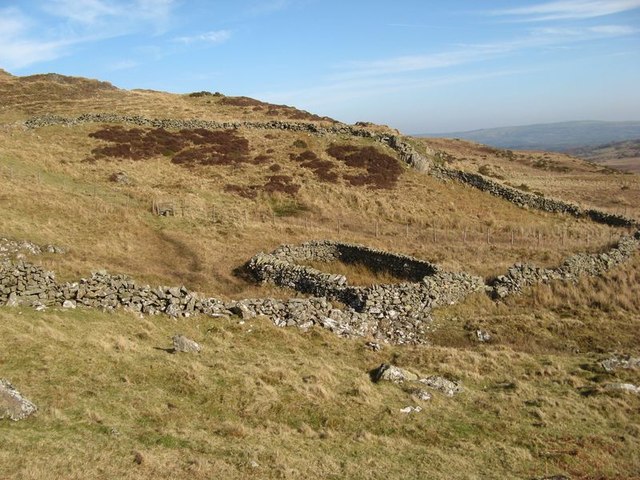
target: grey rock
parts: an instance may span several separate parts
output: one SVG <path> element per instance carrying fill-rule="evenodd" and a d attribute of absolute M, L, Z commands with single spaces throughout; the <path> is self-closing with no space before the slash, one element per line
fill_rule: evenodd
<path fill-rule="evenodd" d="M 634 394 L 640 394 L 640 387 L 629 383 L 609 383 L 604 386 L 605 390 L 610 391 L 619 391 L 626 392 Z"/>
<path fill-rule="evenodd" d="M 75 309 L 76 307 L 76 302 L 73 300 L 65 300 L 62 305 L 62 308 L 69 309 Z"/>
<path fill-rule="evenodd" d="M 195 353 L 199 353 L 201 350 L 201 346 L 196 342 L 182 335 L 179 334 L 172 337 L 173 347 L 174 352 Z"/>
<path fill-rule="evenodd" d="M 252 319 L 256 316 L 255 312 L 249 309 L 247 305 L 240 303 L 236 303 L 227 309 L 233 314 L 244 320 Z"/>
<path fill-rule="evenodd" d="M 640 368 L 640 358 L 626 355 L 627 356 L 614 356 L 605 360 L 600 363 L 604 370 L 608 372 L 612 372 L 618 369 L 636 369 Z"/>
<path fill-rule="evenodd" d="M 414 413 L 418 413 L 422 411 L 422 407 L 418 406 L 408 406 L 399 410 L 401 411 L 399 412 L 406 414 Z"/>
<path fill-rule="evenodd" d="M 6 306 L 11 307 L 15 307 L 19 306 L 20 303 L 18 298 L 15 292 L 10 293 L 10 294 L 6 303 Z"/>
<path fill-rule="evenodd" d="M 389 381 L 395 383 L 401 383 L 407 381 L 414 381 L 418 380 L 418 375 L 390 364 L 383 363 L 371 373 L 371 377 L 374 382 L 385 381 Z"/>
<path fill-rule="evenodd" d="M 0 419 L 8 418 L 14 421 L 22 420 L 37 411 L 37 407 L 30 401 L 22 396 L 13 386 L 9 381 L 0 378 Z"/>
<path fill-rule="evenodd" d="M 490 341 L 492 337 L 491 336 L 488 332 L 479 329 L 475 331 L 475 336 L 477 340 L 477 341 L 482 343 Z"/>
<path fill-rule="evenodd" d="M 450 397 L 460 393 L 464 390 L 463 389 L 460 383 L 449 380 L 439 376 L 431 376 L 418 380 L 422 383 L 433 389 L 437 390 Z"/>

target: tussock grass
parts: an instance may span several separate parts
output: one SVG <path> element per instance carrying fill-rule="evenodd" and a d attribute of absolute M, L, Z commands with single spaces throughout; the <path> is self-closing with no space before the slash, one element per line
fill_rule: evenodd
<path fill-rule="evenodd" d="M 603 391 L 602 385 L 612 381 L 640 384 L 638 371 L 604 372 L 597 363 L 613 352 L 638 355 L 640 263 L 637 258 L 603 277 L 534 287 L 521 296 L 495 303 L 482 293 L 436 312 L 429 347 L 391 347 L 375 353 L 364 346 L 367 339 L 343 340 L 326 331 L 277 329 L 264 319 L 241 323 L 235 319 L 140 317 L 124 312 L 0 309 L 0 371 L 41 408 L 36 416 L 19 423 L 0 422 L 0 478 L 427 478 L 530 478 L 561 473 L 573 478 L 640 478 L 639 397 Z M 107 143 L 89 135 L 107 126 L 91 125 L 26 130 L 14 122 L 39 114 L 77 115 L 88 112 L 109 112 L 165 118 L 199 118 L 209 120 L 268 120 L 300 114 L 296 110 L 212 95 L 181 96 L 149 91 L 121 91 L 95 81 L 37 76 L 27 80 L 0 74 L 0 235 L 68 247 L 67 255 L 44 255 L 32 260 L 58 272 L 59 280 L 74 280 L 102 267 L 154 285 L 183 285 L 219 298 L 292 297 L 290 290 L 247 283 L 232 272 L 258 251 L 270 251 L 279 245 L 317 239 L 348 241 L 417 257 L 486 277 L 503 273 L 513 262 L 528 261 L 543 266 L 556 265 L 573 252 L 601 250 L 623 232 L 582 220 L 521 209 L 489 195 L 452 183 L 445 184 L 398 164 L 387 180 L 382 169 L 394 152 L 364 139 L 323 138 L 306 134 L 238 129 L 229 140 L 240 139 L 246 160 L 184 168 L 162 149 L 137 160 L 105 157 L 92 163 L 82 162 Z M 638 216 L 638 177 L 618 174 L 562 155 L 502 151 L 451 140 L 415 139 L 412 143 L 439 149 L 438 159 L 472 171 L 482 168 L 496 178 L 547 195 Z M 386 361 L 422 374 L 461 380 L 466 392 L 449 400 L 436 393 L 430 402 L 420 402 L 407 387 L 371 383 L 367 372 Z M 354 284 L 391 283 L 396 279 L 374 275 L 358 266 L 313 265 L 346 275 Z M 182 333 L 204 345 L 200 355 L 172 355 L 166 352 L 173 334 Z M 177 216 L 159 218 L 150 212 L 153 200 L 173 204 Z M 490 332 L 493 340 L 483 345 L 473 339 L 478 328 Z M 126 171 L 130 186 L 111 182 L 112 173 Z M 410 405 L 423 407 L 419 414 L 403 415 L 398 410 Z M 263 187 L 270 184 L 296 187 L 288 192 Z M 383 189 L 359 179 L 373 176 Z M 375 130 L 391 132 L 386 126 L 367 126 Z"/>
<path fill-rule="evenodd" d="M 626 395 L 581 397 L 577 387 L 594 385 L 593 372 L 580 365 L 595 365 L 592 355 L 523 353 L 509 348 L 385 348 L 380 352 L 367 351 L 360 340 L 342 340 L 327 332 L 313 329 L 307 333 L 274 327 L 263 319 L 241 324 L 232 319 L 194 318 L 178 322 L 163 316 L 142 319 L 127 313 L 108 314 L 89 310 L 36 312 L 0 308 L 0 346 L 3 374 L 40 407 L 36 416 L 20 423 L 0 422 L 3 445 L 0 455 L 0 469 L 7 478 L 173 478 L 188 475 L 192 478 L 328 478 L 527 478 L 546 473 L 563 473 L 575 477 L 634 478 L 639 464 L 638 398 Z M 389 360 L 424 375 L 437 374 L 461 380 L 467 391 L 454 399 L 435 394 L 431 402 L 420 402 L 396 385 L 370 383 L 367 370 Z M 200 355 L 167 354 L 171 335 L 180 331 L 204 345 Z M 424 409 L 420 414 L 404 415 L 398 410 L 419 403 Z"/>

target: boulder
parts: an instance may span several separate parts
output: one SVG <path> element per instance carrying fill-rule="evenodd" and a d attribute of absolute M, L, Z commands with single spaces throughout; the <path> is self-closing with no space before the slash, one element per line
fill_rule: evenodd
<path fill-rule="evenodd" d="M 201 350 L 201 346 L 196 342 L 188 338 L 183 335 L 178 334 L 172 338 L 173 344 L 173 352 L 195 353 L 199 353 Z"/>
<path fill-rule="evenodd" d="M 35 412 L 37 408 L 32 402 L 25 398 L 13 387 L 11 383 L 4 379 L 0 379 L 0 419 L 7 418 L 14 421 L 22 420 Z"/>

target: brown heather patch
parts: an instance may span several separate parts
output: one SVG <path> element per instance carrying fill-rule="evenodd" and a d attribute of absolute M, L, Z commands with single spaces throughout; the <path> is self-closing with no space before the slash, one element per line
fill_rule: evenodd
<path fill-rule="evenodd" d="M 367 185 L 372 188 L 383 189 L 393 189 L 396 185 L 400 176 L 403 172 L 403 168 L 397 159 L 381 152 L 373 147 L 358 147 L 351 145 L 339 145 L 333 144 L 326 150 L 329 155 L 341 161 L 349 167 L 367 170 L 366 173 L 362 173 L 354 175 L 348 175 L 344 177 L 352 186 Z"/>
<path fill-rule="evenodd" d="M 265 158 L 261 157 L 251 160 L 249 156 L 249 142 L 232 130 L 183 129 L 177 132 L 171 132 L 162 128 L 150 129 L 133 128 L 129 129 L 119 126 L 109 126 L 90 134 L 90 137 L 106 141 L 111 144 L 97 147 L 92 150 L 93 157 L 88 160 L 94 160 L 107 157 L 136 160 L 148 159 L 162 155 L 172 157 L 172 163 L 189 167 L 197 165 L 229 165 L 241 163 L 263 163 Z"/>
<path fill-rule="evenodd" d="M 285 105 L 278 105 L 260 101 L 246 96 L 239 96 L 237 97 L 224 97 L 218 102 L 222 105 L 246 108 L 250 106 L 253 112 L 258 112 L 265 111 L 267 116 L 275 117 L 282 117 L 293 120 L 318 121 L 325 121 L 334 122 L 336 121 L 328 117 L 323 117 Z"/>

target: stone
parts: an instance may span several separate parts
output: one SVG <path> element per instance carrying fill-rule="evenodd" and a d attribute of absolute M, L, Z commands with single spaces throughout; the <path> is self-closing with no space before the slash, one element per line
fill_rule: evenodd
<path fill-rule="evenodd" d="M 245 305 L 241 303 L 236 303 L 227 309 L 233 314 L 244 320 L 252 319 L 257 315 L 252 311 Z"/>
<path fill-rule="evenodd" d="M 370 342 L 365 343 L 365 347 L 373 351 L 379 351 L 383 348 L 382 347 L 379 343 L 370 341 Z"/>
<path fill-rule="evenodd" d="M 431 376 L 418 380 L 422 383 L 433 389 L 437 390 L 450 397 L 462 392 L 463 390 L 462 386 L 457 382 L 452 381 L 439 376 Z"/>
<path fill-rule="evenodd" d="M 65 300 L 62 305 L 62 308 L 69 309 L 75 309 L 76 307 L 76 302 L 72 300 Z"/>
<path fill-rule="evenodd" d="M 37 411 L 37 407 L 30 401 L 22 396 L 13 386 L 9 381 L 0 378 L 0 419 L 7 418 L 14 421 L 22 420 Z"/>
<path fill-rule="evenodd" d="M 371 372 L 371 378 L 376 383 L 382 380 L 397 383 L 401 383 L 407 381 L 414 381 L 418 380 L 418 375 L 390 364 L 383 363 L 378 368 Z"/>
<path fill-rule="evenodd" d="M 15 307 L 19 306 L 20 303 L 17 296 L 15 292 L 10 293 L 10 294 L 6 303 L 6 306 L 11 307 Z"/>
<path fill-rule="evenodd" d="M 406 414 L 414 413 L 418 413 L 422 411 L 422 407 L 418 406 L 413 406 L 415 407 L 409 406 L 406 407 L 401 409 L 400 408 L 400 412 Z"/>
<path fill-rule="evenodd" d="M 640 368 L 640 358 L 626 355 L 627 356 L 614 356 L 601 362 L 601 365 L 606 372 L 612 372 L 620 368 L 625 369 L 636 369 Z"/>
<path fill-rule="evenodd" d="M 126 172 L 121 171 L 119 172 L 114 172 L 114 173 L 110 175 L 109 180 L 116 183 L 124 185 L 131 185 L 131 181 Z"/>
<path fill-rule="evenodd" d="M 418 398 L 418 399 L 423 401 L 427 401 L 431 400 L 432 396 L 430 393 L 422 389 L 417 389 L 413 391 L 413 395 Z"/>
<path fill-rule="evenodd" d="M 605 390 L 610 391 L 619 391 L 626 392 L 634 394 L 640 394 L 640 387 L 634 385 L 629 383 L 609 383 L 604 386 Z"/>
<path fill-rule="evenodd" d="M 489 342 L 491 339 L 491 335 L 487 332 L 480 329 L 477 329 L 475 333 L 476 338 L 478 342 L 484 343 L 485 342 Z"/>
<path fill-rule="evenodd" d="M 201 346 L 196 342 L 182 335 L 179 334 L 172 337 L 173 345 L 173 352 L 195 353 L 199 353 L 201 350 Z"/>

